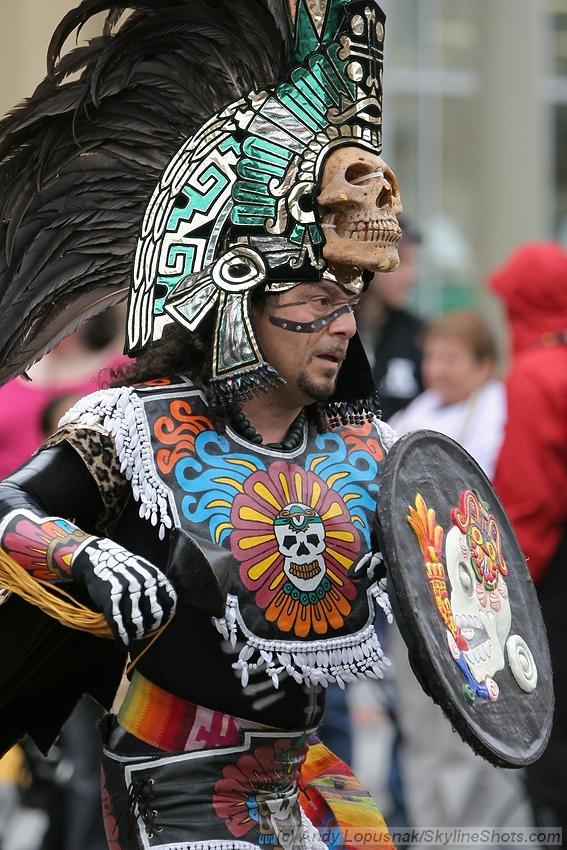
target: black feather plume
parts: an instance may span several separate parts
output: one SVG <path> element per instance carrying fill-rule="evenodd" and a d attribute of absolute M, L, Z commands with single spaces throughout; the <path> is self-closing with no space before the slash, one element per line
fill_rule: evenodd
<path fill-rule="evenodd" d="M 291 45 L 291 25 L 287 0 L 130 0 L 85 0 L 62 19 L 48 48 L 48 75 L 31 96 L 0 121 L 0 384 L 22 372 L 91 316 L 126 297 L 134 251 L 144 209 L 160 174 L 185 139 L 194 133 L 212 114 L 249 91 L 272 86 L 285 76 Z M 62 56 L 64 41 L 102 11 L 107 13 L 100 36 Z"/>

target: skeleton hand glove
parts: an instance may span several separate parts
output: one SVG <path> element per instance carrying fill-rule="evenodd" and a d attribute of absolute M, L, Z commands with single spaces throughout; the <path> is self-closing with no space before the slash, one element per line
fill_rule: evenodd
<path fill-rule="evenodd" d="M 85 586 L 92 600 L 101 610 L 110 626 L 115 637 L 127 647 L 134 640 L 138 640 L 168 621 L 174 615 L 177 598 L 176 592 L 164 573 L 144 558 L 136 556 L 110 539 L 92 537 L 82 545 L 73 558 L 71 570 L 73 578 Z"/>

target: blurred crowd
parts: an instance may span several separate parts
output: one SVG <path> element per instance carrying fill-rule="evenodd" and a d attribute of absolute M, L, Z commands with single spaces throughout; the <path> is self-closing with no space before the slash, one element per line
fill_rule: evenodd
<path fill-rule="evenodd" d="M 106 850 L 107 846 L 101 814 L 99 768 L 101 750 L 96 726 L 102 712 L 94 701 L 85 696 L 68 722 L 59 740 L 45 760 L 31 740 L 24 740 L 0 761 L 0 849 L 5 850 Z M 124 316 L 123 309 L 113 308 L 87 322 L 80 331 L 69 337 L 22 376 L 0 388 L 0 478 L 5 477 L 25 461 L 56 428 L 60 417 L 77 399 L 110 381 L 114 371 L 128 359 L 122 355 Z"/>
<path fill-rule="evenodd" d="M 384 757 L 388 763 L 385 775 L 386 820 L 392 826 L 466 826 L 513 827 L 567 825 L 567 739 L 563 672 L 565 665 L 563 611 L 567 588 L 567 252 L 555 243 L 521 245 L 488 279 L 488 290 L 501 301 L 506 315 L 508 351 L 503 351 L 502 340 L 486 310 L 455 310 L 426 321 L 409 308 L 419 268 L 420 235 L 406 220 L 400 252 L 401 264 L 396 272 L 375 275 L 357 316 L 360 334 L 372 365 L 384 415 L 400 435 L 424 428 L 438 431 L 455 439 L 478 461 L 500 496 L 524 552 L 537 589 L 549 637 L 556 692 L 556 717 L 551 742 L 542 760 L 524 771 L 499 770 L 473 753 L 452 730 L 439 708 L 423 693 L 408 664 L 406 649 L 395 627 L 379 624 L 394 664 L 390 678 L 366 691 L 366 715 L 352 693 L 331 687 L 321 735 L 325 742 L 356 769 L 356 741 L 360 725 L 368 722 L 369 701 L 375 700 L 375 722 L 387 722 L 392 731 Z M 27 741 L 0 761 L 0 847 L 6 850 L 102 850 L 106 847 L 99 810 L 97 706 L 83 702 L 71 720 L 49 759 L 44 760 Z M 44 358 L 28 374 L 0 389 L 0 478 L 14 470 L 56 428 L 59 417 L 80 396 L 96 388 L 120 362 L 122 315 L 114 310 L 98 317 Z"/>

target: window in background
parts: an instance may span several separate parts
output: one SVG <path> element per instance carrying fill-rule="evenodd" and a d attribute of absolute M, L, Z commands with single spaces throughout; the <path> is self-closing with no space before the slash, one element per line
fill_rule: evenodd
<path fill-rule="evenodd" d="M 567 0 L 547 0 L 547 5 L 549 17 L 552 54 L 552 66 L 549 70 L 553 75 L 567 76 Z"/>
<path fill-rule="evenodd" d="M 553 215 L 554 235 L 567 245 L 567 61 L 567 0 L 546 0 L 549 24 L 549 37 L 551 57 L 546 90 L 552 113 L 552 141 L 553 151 L 551 175 L 552 179 Z"/>
<path fill-rule="evenodd" d="M 478 32 L 478 5 L 472 0 L 382 0 L 388 19 L 385 64 L 384 141 L 385 156 L 399 175 L 405 213 L 423 233 L 424 241 L 420 257 L 420 280 L 414 294 L 415 306 L 422 314 L 431 315 L 453 307 L 469 304 L 474 297 L 476 283 L 471 265 L 470 233 L 474 223 L 475 176 L 469 165 L 471 158 L 468 152 L 474 145 L 473 105 L 478 93 L 478 81 L 475 69 Z"/>

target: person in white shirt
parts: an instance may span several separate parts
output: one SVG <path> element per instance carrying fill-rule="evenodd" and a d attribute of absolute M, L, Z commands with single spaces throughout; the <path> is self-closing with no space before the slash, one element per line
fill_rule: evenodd
<path fill-rule="evenodd" d="M 505 390 L 502 382 L 495 378 L 498 361 L 497 345 L 492 331 L 481 316 L 471 311 L 454 311 L 434 319 L 425 330 L 423 340 L 423 362 L 422 367 L 425 391 L 415 398 L 406 409 L 395 415 L 390 423 L 400 435 L 419 429 L 436 430 L 456 440 L 476 459 L 488 477 L 492 476 L 503 434 L 506 416 Z"/>

